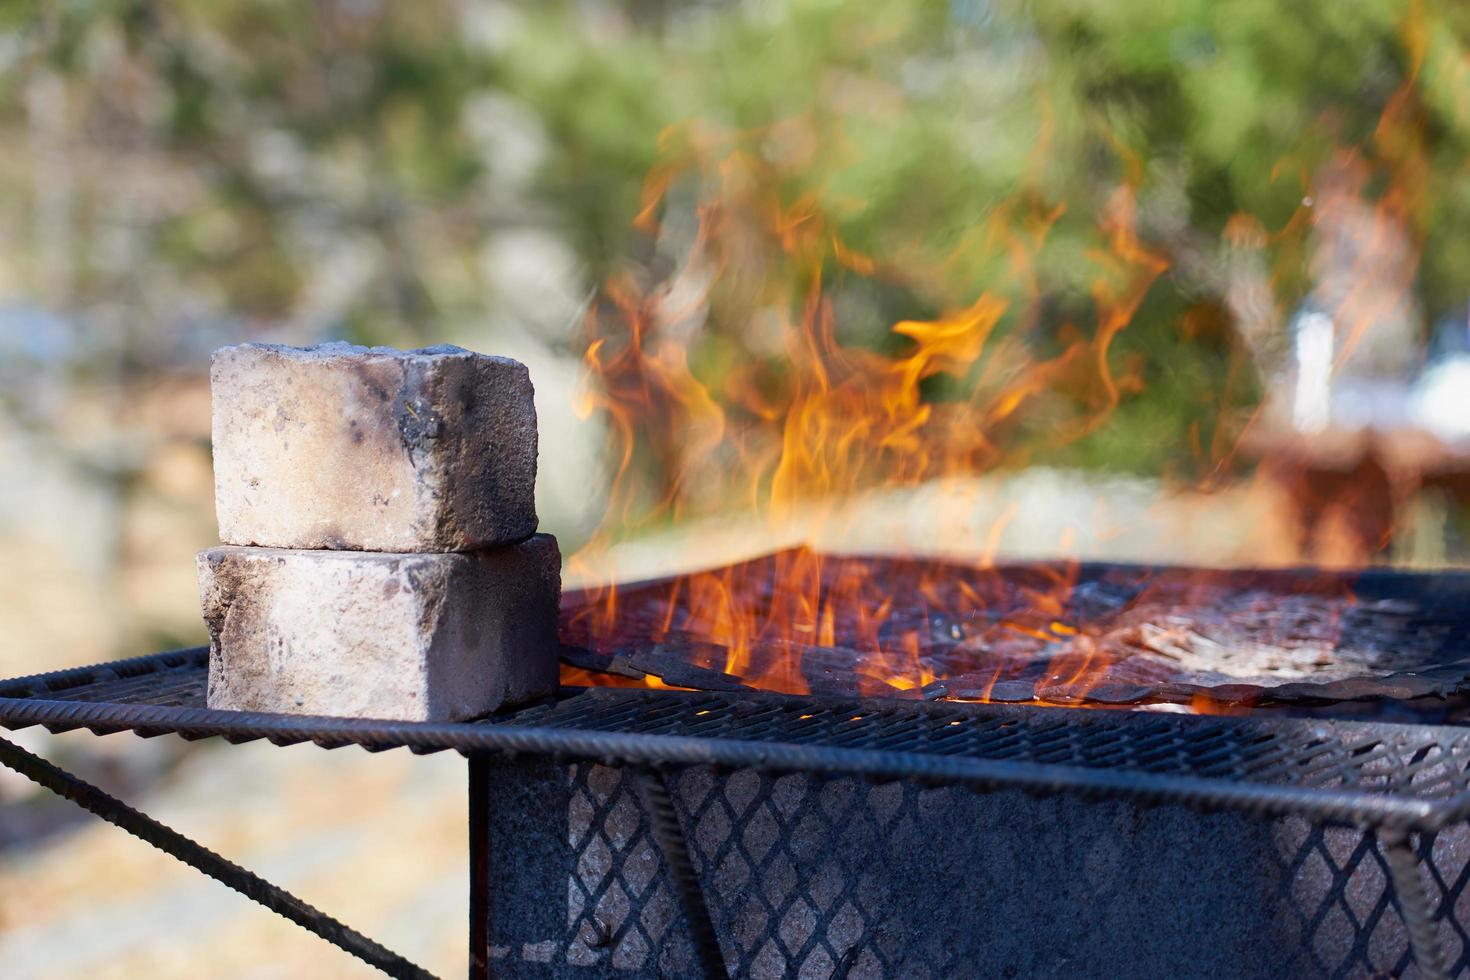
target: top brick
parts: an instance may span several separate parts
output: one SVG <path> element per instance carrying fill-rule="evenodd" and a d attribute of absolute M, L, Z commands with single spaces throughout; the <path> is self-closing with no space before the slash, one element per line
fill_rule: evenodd
<path fill-rule="evenodd" d="M 533 389 L 524 364 L 445 345 L 412 351 L 331 343 L 305 348 L 250 343 L 221 349 L 212 358 L 213 442 L 217 516 L 223 543 L 299 549 L 345 549 L 404 553 L 464 551 L 518 542 L 538 528 L 533 499 L 538 444 Z"/>

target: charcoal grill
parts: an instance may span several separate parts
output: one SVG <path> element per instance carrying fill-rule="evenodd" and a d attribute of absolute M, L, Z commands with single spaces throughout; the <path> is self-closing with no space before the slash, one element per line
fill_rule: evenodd
<path fill-rule="evenodd" d="M 638 976 L 706 974 L 741 976 L 1146 976 L 1213 971 L 1234 976 L 1446 976 L 1470 971 L 1470 738 L 1456 695 L 1439 692 L 1428 715 L 1400 705 L 1395 721 L 1309 716 L 1282 710 L 1227 717 L 969 703 L 616 688 L 564 689 L 554 701 L 465 724 L 427 724 L 211 711 L 203 706 L 208 651 L 199 648 L 0 682 L 0 725 L 271 742 L 458 752 L 468 757 L 471 819 L 471 976 Z M 0 741 L 0 761 L 222 881 L 394 977 L 427 974 L 360 934 L 7 741 Z"/>

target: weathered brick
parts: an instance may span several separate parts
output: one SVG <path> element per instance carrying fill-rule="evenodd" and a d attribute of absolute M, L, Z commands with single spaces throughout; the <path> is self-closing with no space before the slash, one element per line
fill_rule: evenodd
<path fill-rule="evenodd" d="M 528 370 L 518 362 L 446 346 L 407 351 L 332 343 L 303 349 L 250 343 L 216 351 L 212 366 L 214 467 L 220 538 L 228 544 L 305 549 L 343 549 L 394 552 L 465 551 L 522 541 L 535 531 L 536 418 Z"/>
<path fill-rule="evenodd" d="M 208 705 L 219 709 L 432 721 L 459 720 L 554 693 L 558 677 L 557 618 L 560 594 L 560 557 L 555 538 L 539 533 L 523 543 L 496 550 L 445 554 L 398 554 L 221 546 L 201 552 L 198 559 L 202 609 L 211 640 Z"/>

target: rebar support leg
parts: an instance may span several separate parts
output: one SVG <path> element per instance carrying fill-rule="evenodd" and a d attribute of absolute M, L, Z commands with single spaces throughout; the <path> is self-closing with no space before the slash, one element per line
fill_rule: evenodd
<path fill-rule="evenodd" d="M 1443 950 L 1439 940 L 1437 919 L 1431 911 L 1427 892 L 1420 872 L 1419 861 L 1407 834 L 1382 832 L 1379 838 L 1387 861 L 1394 890 L 1409 939 L 1410 947 L 1421 977 L 1425 980 L 1446 980 L 1448 973 Z"/>
<path fill-rule="evenodd" d="M 662 775 L 653 769 L 638 769 L 637 773 L 653 832 L 678 893 L 704 976 L 710 980 L 728 977 L 723 957 L 697 875 L 689 856 L 688 846 Z"/>
<path fill-rule="evenodd" d="M 469 902 L 469 980 L 489 980 L 490 853 L 489 842 L 488 758 L 481 754 L 470 754 L 468 760 L 469 857 L 470 861 Z"/>
<path fill-rule="evenodd" d="M 5 739 L 0 739 L 0 763 L 139 839 L 229 887 L 390 976 L 410 980 L 434 980 L 428 972 L 289 893 L 162 824 L 103 791 Z"/>

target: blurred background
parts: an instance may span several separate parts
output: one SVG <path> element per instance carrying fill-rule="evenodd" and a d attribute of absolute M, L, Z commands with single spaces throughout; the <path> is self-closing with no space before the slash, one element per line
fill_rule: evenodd
<path fill-rule="evenodd" d="M 106 0 L 87 4 L 8 3 L 0 16 L 0 675 L 24 674 L 202 642 L 192 555 L 215 540 L 209 444 L 208 353 L 234 341 L 454 344 L 524 360 L 538 390 L 541 526 L 561 538 L 569 582 L 652 574 L 807 541 L 822 548 L 1241 564 L 1463 564 L 1470 544 L 1470 10 L 1449 0 L 1393 3 L 1085 0 L 888 0 L 319 2 Z M 24 734 L 36 746 L 441 973 L 464 970 L 464 805 L 461 760 Z M 356 965 L 109 828 L 94 826 L 0 772 L 0 960 L 8 977 L 351 977 Z"/>

